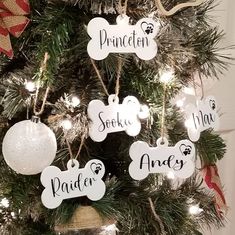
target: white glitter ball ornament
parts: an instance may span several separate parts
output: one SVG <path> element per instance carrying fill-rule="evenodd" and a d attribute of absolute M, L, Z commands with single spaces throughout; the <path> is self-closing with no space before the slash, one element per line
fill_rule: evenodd
<path fill-rule="evenodd" d="M 31 120 L 27 120 L 19 122 L 12 126 L 7 132 L 4 138 L 2 145 L 2 150 L 4 158 L 6 162 L 12 169 L 18 173 L 25 175 L 32 175 L 37 174 L 41 172 L 48 166 L 52 163 L 55 157 L 57 149 L 56 137 L 52 130 L 47 126 L 40 122 L 39 118 L 36 117 Z"/>

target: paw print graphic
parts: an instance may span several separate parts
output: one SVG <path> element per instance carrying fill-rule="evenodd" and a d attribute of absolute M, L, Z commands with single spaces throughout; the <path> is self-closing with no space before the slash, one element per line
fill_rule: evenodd
<path fill-rule="evenodd" d="M 149 27 L 148 25 L 145 31 L 147 34 L 153 33 L 153 28 L 150 24 Z"/>
<path fill-rule="evenodd" d="M 92 171 L 94 175 L 98 175 L 99 173 L 102 169 L 102 165 L 100 163 L 96 164 L 97 163 L 92 163 L 91 166 L 90 165 Z"/>
<path fill-rule="evenodd" d="M 180 150 L 183 155 L 186 156 L 191 154 L 192 147 L 189 145 L 182 144 L 180 147 Z"/>
<path fill-rule="evenodd" d="M 210 100 L 210 105 L 213 111 L 214 110 L 216 109 L 216 105 L 215 100 Z"/>
<path fill-rule="evenodd" d="M 184 152 L 183 152 L 185 156 L 189 155 L 191 153 L 191 149 L 190 148 L 186 148 Z"/>
<path fill-rule="evenodd" d="M 102 166 L 97 166 L 94 172 L 96 172 L 94 173 L 98 175 L 99 174 L 99 170 L 100 172 L 102 168 L 100 167 Z"/>

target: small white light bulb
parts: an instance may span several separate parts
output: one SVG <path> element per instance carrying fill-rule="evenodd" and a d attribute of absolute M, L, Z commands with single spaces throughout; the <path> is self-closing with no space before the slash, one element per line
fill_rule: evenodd
<path fill-rule="evenodd" d="M 175 179 L 175 176 L 173 172 L 171 170 L 169 173 L 168 171 L 167 178 L 172 180 Z"/>
<path fill-rule="evenodd" d="M 110 224 L 112 225 L 104 226 L 104 230 L 108 232 L 114 231 L 118 231 L 118 230 L 115 224 Z"/>
<path fill-rule="evenodd" d="M 71 99 L 71 103 L 73 107 L 77 107 L 80 103 L 81 102 L 79 98 L 77 96 L 73 96 Z"/>
<path fill-rule="evenodd" d="M 200 208 L 199 205 L 191 205 L 189 208 L 189 213 L 192 215 L 199 215 L 202 211 L 203 213 L 203 209 Z"/>
<path fill-rule="evenodd" d="M 25 89 L 26 89 L 30 92 L 34 92 L 36 90 L 36 86 L 34 82 L 30 81 L 27 81 L 25 84 Z"/>
<path fill-rule="evenodd" d="M 9 200 L 7 198 L 3 198 L 0 203 L 0 206 L 7 208 L 9 207 Z"/>
<path fill-rule="evenodd" d="M 66 130 L 70 130 L 72 127 L 72 122 L 70 120 L 66 119 L 61 122 L 61 126 Z"/>
<path fill-rule="evenodd" d="M 11 212 L 11 215 L 14 220 L 16 217 L 15 212 Z"/>
<path fill-rule="evenodd" d="M 174 76 L 174 72 L 171 68 L 170 70 L 168 70 L 164 72 L 163 73 L 160 77 L 160 82 L 165 83 L 166 84 L 170 82 Z"/>
<path fill-rule="evenodd" d="M 177 100 L 176 105 L 176 106 L 180 108 L 183 107 L 184 103 L 184 99 L 179 99 L 181 100 Z"/>

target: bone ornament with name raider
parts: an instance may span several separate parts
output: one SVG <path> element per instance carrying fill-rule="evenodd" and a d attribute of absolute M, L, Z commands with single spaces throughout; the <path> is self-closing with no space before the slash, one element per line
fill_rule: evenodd
<path fill-rule="evenodd" d="M 116 132 L 125 131 L 130 136 L 137 136 L 140 132 L 141 128 L 141 124 L 140 119 L 144 119 L 149 116 L 149 112 L 144 111 L 141 110 L 141 106 L 139 102 L 136 97 L 132 96 L 128 96 L 124 99 L 122 104 L 119 104 L 119 98 L 114 95 L 110 95 L 108 98 L 108 105 L 105 105 L 102 101 L 98 100 L 93 100 L 89 103 L 87 111 L 88 112 L 88 116 L 90 120 L 89 127 L 89 135 L 92 140 L 98 142 L 104 141 L 108 133 L 112 133 Z"/>
<path fill-rule="evenodd" d="M 135 53 L 140 59 L 147 60 L 153 59 L 156 56 L 158 48 L 157 49 L 157 44 L 154 39 L 157 34 L 159 30 L 160 24 L 152 19 L 150 18 L 144 18 L 140 20 L 134 25 L 129 25 L 129 17 L 125 15 L 121 16 L 119 15 L 116 21 L 118 25 L 110 25 L 104 18 L 98 17 L 95 18 L 90 21 L 87 27 L 87 31 L 91 39 L 88 44 L 87 49 L 88 53 L 90 57 L 96 60 L 100 60 L 104 59 L 111 53 Z"/>
<path fill-rule="evenodd" d="M 84 168 L 79 169 L 79 162 L 74 159 L 68 161 L 67 165 L 68 171 L 61 171 L 58 167 L 52 166 L 47 167 L 41 174 L 41 183 L 45 188 L 41 195 L 41 199 L 44 206 L 50 209 L 53 209 L 59 206 L 65 198 L 66 199 L 87 196 L 90 200 L 95 201 L 100 200 L 104 196 L 106 188 L 105 184 L 102 180 L 103 175 L 104 177 L 105 169 L 104 164 L 99 160 L 94 159 L 89 161 Z"/>
<path fill-rule="evenodd" d="M 167 173 L 171 172 L 175 175 L 180 178 L 188 178 L 194 173 L 195 169 L 195 149 L 194 145 L 191 141 L 187 140 L 182 140 L 178 142 L 175 146 L 168 146 L 168 140 L 165 138 L 159 138 L 157 141 L 157 147 L 150 147 L 146 142 L 138 141 L 132 144 L 129 151 L 130 156 L 132 161 L 129 166 L 129 173 L 132 178 L 136 180 L 142 180 L 146 178 L 150 173 Z"/>
<path fill-rule="evenodd" d="M 217 112 L 217 104 L 215 99 L 213 96 L 209 96 L 202 100 L 197 100 L 197 105 L 190 104 L 186 106 L 185 110 L 186 128 L 187 126 L 188 135 L 191 141 L 198 141 L 200 137 L 200 133 L 205 130 L 212 128 L 217 131 L 219 127 L 219 116 Z"/>

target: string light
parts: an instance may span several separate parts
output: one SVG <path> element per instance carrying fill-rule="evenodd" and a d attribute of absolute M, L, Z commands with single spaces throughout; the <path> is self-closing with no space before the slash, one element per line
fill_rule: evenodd
<path fill-rule="evenodd" d="M 9 200 L 7 198 L 3 198 L 0 203 L 0 206 L 7 208 L 9 207 Z"/>
<path fill-rule="evenodd" d="M 34 82 L 32 81 L 27 81 L 25 84 L 25 89 L 26 89 L 30 92 L 34 92 L 36 90 L 36 86 Z"/>
<path fill-rule="evenodd" d="M 171 170 L 169 173 L 168 171 L 167 178 L 172 180 L 175 179 L 175 176 L 173 172 Z"/>
<path fill-rule="evenodd" d="M 15 212 L 11 212 L 11 215 L 14 220 L 16 217 Z"/>
<path fill-rule="evenodd" d="M 72 127 L 72 122 L 70 120 L 66 119 L 61 122 L 61 126 L 66 130 L 70 130 Z"/>
<path fill-rule="evenodd" d="M 170 69 L 162 73 L 162 75 L 160 77 L 160 82 L 167 84 L 168 83 L 173 79 L 174 75 L 174 70 L 172 69 Z"/>
<path fill-rule="evenodd" d="M 117 231 L 118 233 L 118 229 L 115 224 L 110 224 L 112 225 L 102 226 L 102 233 L 101 231 L 100 235 L 112 235 L 110 234 L 114 235 L 116 234 Z"/>
<path fill-rule="evenodd" d="M 203 209 L 200 208 L 199 205 L 191 205 L 189 208 L 189 213 L 192 215 L 199 215 L 202 211 L 203 213 Z"/>
<path fill-rule="evenodd" d="M 80 99 L 76 96 L 72 96 L 71 101 L 71 105 L 74 107 L 80 106 L 78 105 L 81 103 Z"/>
<path fill-rule="evenodd" d="M 184 106 L 185 98 L 181 99 L 180 99 L 176 101 L 176 106 L 180 108 Z"/>
<path fill-rule="evenodd" d="M 117 231 L 117 228 L 115 224 L 111 224 L 111 225 L 106 226 L 104 230 L 109 231 Z"/>

